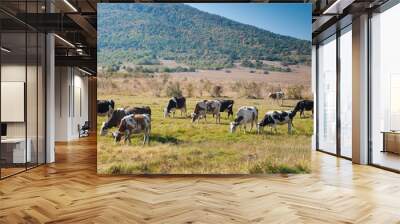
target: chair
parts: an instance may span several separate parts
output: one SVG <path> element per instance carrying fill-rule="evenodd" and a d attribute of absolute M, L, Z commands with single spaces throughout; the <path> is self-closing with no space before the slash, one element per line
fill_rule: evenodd
<path fill-rule="evenodd" d="M 85 122 L 81 127 L 78 123 L 78 128 L 79 138 L 84 137 L 90 136 L 89 135 L 90 125 L 89 121 L 85 121 Z"/>

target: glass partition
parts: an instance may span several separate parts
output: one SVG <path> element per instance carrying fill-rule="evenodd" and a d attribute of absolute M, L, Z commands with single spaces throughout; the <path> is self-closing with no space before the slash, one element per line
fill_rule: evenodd
<path fill-rule="evenodd" d="M 44 34 L 6 14 L 0 12 L 0 45 L 1 49 L 0 66 L 0 90 L 1 95 L 0 100 L 1 141 L 0 148 L 0 178 L 4 178 L 37 166 L 37 165 L 45 163 L 45 63 L 46 55 L 45 48 L 46 40 Z M 17 13 L 21 13 L 25 12 L 34 13 L 43 11 L 43 1 L 39 1 L 29 2 L 27 7 L 26 1 L 18 3 Z M 1 2 L 0 6 L 5 6 L 6 2 Z M 16 24 L 12 26 L 8 26 L 9 23 Z"/>
<path fill-rule="evenodd" d="M 318 149 L 324 151 L 331 153 L 336 153 L 336 82 L 336 36 L 334 35 L 320 44 L 318 48 L 318 117 L 317 115 L 318 123 Z"/>
<path fill-rule="evenodd" d="M 26 82 L 27 68 L 26 64 L 27 56 L 27 37 L 25 32 L 1 33 L 1 35 L 2 58 L 1 56 L 1 109 L 1 120 L 2 132 L 1 141 L 2 177 L 6 177 L 25 170 L 27 163 L 31 163 L 31 158 L 32 152 L 29 143 L 27 145 L 26 136 L 27 131 L 26 120 L 25 102 L 26 96 Z"/>

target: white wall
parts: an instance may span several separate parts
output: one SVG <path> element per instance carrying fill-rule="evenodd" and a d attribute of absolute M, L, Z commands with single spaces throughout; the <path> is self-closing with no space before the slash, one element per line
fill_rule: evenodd
<path fill-rule="evenodd" d="M 81 72 L 78 69 L 70 67 L 56 67 L 55 96 L 55 124 L 56 128 L 55 135 L 55 141 L 69 141 L 79 138 L 78 125 L 83 125 L 88 119 L 88 78 Z"/>
<path fill-rule="evenodd" d="M 41 66 L 37 67 L 36 66 L 14 63 L 5 63 L 1 65 L 2 82 L 24 82 L 26 85 L 26 102 L 22 102 L 22 107 L 16 108 L 2 107 L 1 109 L 3 113 L 16 113 L 11 110 L 19 110 L 18 113 L 22 113 L 22 122 L 5 122 L 7 125 L 7 138 L 24 138 L 25 134 L 29 140 L 31 151 L 32 149 L 32 162 L 38 162 L 35 160 L 39 159 L 38 163 L 44 163 L 45 158 L 44 153 L 45 148 L 44 137 L 45 132 L 44 127 L 45 123 L 43 110 L 44 110 L 44 92 L 43 85 L 44 87 L 43 79 L 44 75 L 41 71 Z M 23 88 L 18 94 L 24 94 Z M 2 88 L 2 94 L 8 94 L 3 91 L 6 90 Z M 7 95 L 2 95 L 2 98 L 7 97 Z M 24 115 L 26 111 L 26 121 Z M 37 72 L 36 69 L 40 69 Z"/>
<path fill-rule="evenodd" d="M 12 64 L 3 64 L 1 67 L 1 81 L 18 81 L 25 82 L 25 74 L 26 74 L 25 70 L 26 68 L 24 63 L 24 65 Z M 7 137 L 25 137 L 25 122 L 8 122 L 7 125 Z M 1 108 L 2 110 L 7 108 Z"/>
<path fill-rule="evenodd" d="M 68 139 L 68 109 L 69 106 L 68 103 L 69 98 L 68 93 L 69 78 L 68 73 L 68 67 L 56 67 L 55 70 L 55 111 L 54 115 L 55 119 L 55 141 L 67 141 Z"/>

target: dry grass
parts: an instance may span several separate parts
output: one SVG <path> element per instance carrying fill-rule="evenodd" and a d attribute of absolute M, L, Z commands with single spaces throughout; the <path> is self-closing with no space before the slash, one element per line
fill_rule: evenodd
<path fill-rule="evenodd" d="M 167 87 L 174 83 L 179 83 L 184 95 L 194 97 L 207 97 L 215 95 L 223 95 L 237 98 L 241 97 L 262 98 L 266 98 L 270 92 L 283 91 L 288 94 L 287 97 L 295 99 L 300 97 L 312 99 L 311 86 L 311 70 L 310 66 L 300 65 L 291 65 L 292 72 L 276 72 L 270 71 L 268 75 L 261 70 L 246 68 L 236 64 L 235 68 L 220 70 L 198 70 L 195 72 L 186 72 L 158 74 L 159 73 L 149 74 L 119 73 L 110 76 L 110 74 L 100 74 L 98 81 L 98 95 L 111 95 L 115 94 L 131 96 L 142 95 L 157 97 L 169 96 Z M 177 66 L 175 61 L 162 61 L 163 66 Z M 265 63 L 277 66 L 276 62 L 263 61 Z M 215 92 L 217 86 L 221 87 L 222 92 Z"/>
<path fill-rule="evenodd" d="M 141 95 L 135 95 L 136 92 L 120 87 L 124 93 L 120 95 L 107 95 L 99 93 L 100 99 L 111 98 L 117 102 L 117 107 L 148 105 L 152 108 L 152 133 L 150 146 L 141 146 L 143 135 L 133 137 L 131 145 L 115 144 L 111 136 L 98 136 L 98 172 L 104 174 L 140 174 L 144 173 L 181 174 L 234 174 L 265 173 L 301 173 L 310 172 L 310 149 L 312 130 L 312 118 L 302 119 L 296 117 L 294 121 L 294 135 L 287 135 L 287 126 L 280 126 L 277 133 L 272 134 L 266 129 L 267 133 L 257 135 L 254 128 L 251 133 L 245 134 L 241 132 L 229 134 L 229 121 L 226 117 L 226 113 L 222 114 L 221 124 L 216 124 L 210 115 L 207 123 L 203 122 L 192 124 L 189 118 L 181 118 L 179 111 L 176 118 L 162 118 L 162 110 L 168 98 L 151 97 L 145 93 Z M 260 112 L 259 120 L 267 110 L 290 109 L 286 107 L 280 107 L 276 104 L 260 99 L 235 98 L 235 112 L 241 105 L 253 105 L 258 107 Z M 195 103 L 200 98 L 188 98 L 188 105 L 189 113 L 193 110 Z M 99 116 L 98 120 L 99 128 L 105 118 Z M 293 106 L 296 101 L 286 101 L 285 104 Z M 132 82 L 122 82 L 122 84 L 132 85 Z"/>
<path fill-rule="evenodd" d="M 236 98 L 255 98 L 257 99 L 268 98 L 269 93 L 279 91 L 285 91 L 287 99 L 312 99 L 312 94 L 310 88 L 303 85 L 287 84 L 284 86 L 278 85 L 274 85 L 264 81 L 262 82 L 239 80 L 233 80 L 221 82 L 213 82 L 207 79 L 194 80 L 190 79 L 185 79 L 181 80 L 171 78 L 166 75 L 156 75 L 150 78 L 136 77 L 123 77 L 119 76 L 110 78 L 100 77 L 98 79 L 98 95 L 113 95 L 138 96 L 142 95 L 156 97 L 168 97 L 179 92 L 179 93 L 189 97 L 199 98 L 200 97 L 221 97 L 228 96 Z"/>

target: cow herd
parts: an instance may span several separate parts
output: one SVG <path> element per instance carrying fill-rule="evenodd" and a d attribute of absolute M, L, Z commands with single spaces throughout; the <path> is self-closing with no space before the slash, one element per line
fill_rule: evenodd
<path fill-rule="evenodd" d="M 285 111 L 270 111 L 266 113 L 260 121 L 258 121 L 259 115 L 257 107 L 253 106 L 241 106 L 234 117 L 233 110 L 234 100 L 216 99 L 214 100 L 203 100 L 196 103 L 194 110 L 190 116 L 192 123 L 197 122 L 198 124 L 202 118 L 207 123 L 207 115 L 212 115 L 215 120 L 216 124 L 220 124 L 221 114 L 226 111 L 228 118 L 235 117 L 230 124 L 229 132 L 233 133 L 238 129 L 244 129 L 245 134 L 247 131 L 247 126 L 250 125 L 250 131 L 256 126 L 257 133 L 261 133 L 266 125 L 277 132 L 277 125 L 288 124 L 288 133 L 292 134 L 293 120 L 297 113 L 300 112 L 300 117 L 304 117 L 304 111 L 313 111 L 313 100 L 302 100 L 297 103 L 293 110 Z M 107 135 L 109 129 L 117 126 L 117 131 L 111 134 L 114 138 L 115 142 L 119 142 L 124 136 L 124 142 L 130 142 L 131 134 L 144 133 L 144 137 L 143 144 L 149 143 L 151 128 L 151 110 L 150 106 L 121 108 L 114 109 L 115 104 L 113 100 L 97 100 L 98 115 L 103 116 L 107 115 L 108 119 L 102 124 L 100 131 L 101 136 Z M 181 117 L 187 118 L 186 97 L 173 97 L 167 102 L 163 112 L 164 118 L 175 117 L 175 111 L 180 110 Z M 275 95 L 281 95 L 279 92 Z"/>

